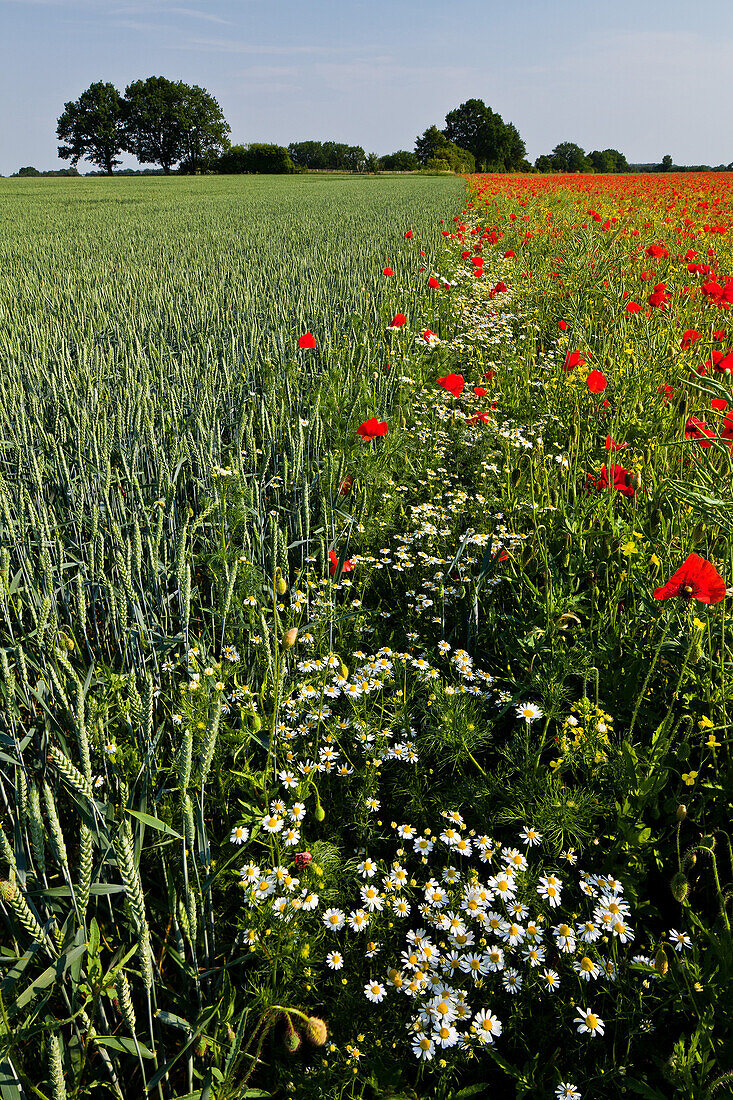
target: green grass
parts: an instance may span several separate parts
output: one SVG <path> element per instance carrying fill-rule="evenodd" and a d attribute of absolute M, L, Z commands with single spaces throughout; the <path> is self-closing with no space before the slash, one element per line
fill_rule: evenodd
<path fill-rule="evenodd" d="M 725 605 L 660 604 L 651 594 L 694 548 L 733 575 L 727 508 L 729 451 L 684 440 L 684 417 L 656 391 L 662 381 L 685 386 L 678 331 L 696 323 L 694 312 L 628 319 L 621 294 L 637 278 L 627 238 L 577 226 L 575 196 L 567 187 L 550 196 L 508 176 L 493 209 L 474 215 L 456 178 L 311 176 L 264 178 L 0 181 L 0 798 L 0 900 L 9 933 L 0 952 L 0 1062 L 3 1096 L 201 1098 L 451 1098 L 497 1094 L 548 1099 L 572 1080 L 586 1097 L 713 1098 L 726 1084 L 733 956 L 730 933 L 730 616 Z M 477 906 L 509 913 L 495 879 L 530 826 L 543 836 L 518 875 L 517 897 L 539 929 L 561 987 L 553 993 L 515 944 L 503 948 L 525 984 L 514 994 L 504 972 L 451 971 L 448 999 L 496 1015 L 504 1030 L 492 1046 L 459 1023 L 467 1043 L 421 1053 L 414 1022 L 447 972 L 410 961 L 408 931 L 425 926 L 440 957 L 471 952 L 435 914 L 460 911 L 477 949 L 488 952 L 502 934 L 474 917 Z M 633 942 L 610 931 L 565 953 L 552 926 L 595 918 L 601 884 L 584 890 L 582 874 L 617 878 L 632 912 Z M 634 498 L 593 489 L 609 433 L 630 443 L 622 458 L 636 476 Z M 609 375 L 607 409 L 561 361 L 576 346 Z M 459 252 L 474 246 L 473 221 L 502 228 L 478 281 Z M 636 217 L 651 241 L 667 232 L 661 214 L 639 202 Z M 387 435 L 365 444 L 355 430 L 373 415 L 389 424 Z M 580 1007 L 605 1021 L 604 1037 L 577 1032 Z M 562 880 L 560 908 L 542 895 L 541 875 Z M 456 399 L 435 382 L 457 371 L 468 385 Z M 556 235 L 524 237 L 527 225 L 544 227 L 550 205 Z M 465 239 L 445 241 L 456 215 L 466 220 Z M 690 951 L 675 952 L 671 928 L 690 934 Z M 428 275 L 448 277 L 453 287 L 428 290 Z M 409 318 L 399 333 L 385 331 L 397 311 Z M 531 702 L 540 716 L 525 722 L 515 708 Z M 306 330 L 317 338 L 316 350 L 297 348 Z"/>

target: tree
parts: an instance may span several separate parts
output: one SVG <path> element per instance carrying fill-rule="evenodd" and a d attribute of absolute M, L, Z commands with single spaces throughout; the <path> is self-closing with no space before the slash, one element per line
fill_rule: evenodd
<path fill-rule="evenodd" d="M 480 169 L 510 170 L 518 168 L 527 150 L 514 124 L 505 124 L 501 116 L 490 108 L 480 99 L 470 99 L 446 115 L 444 135 L 448 140 L 471 153 Z"/>
<path fill-rule="evenodd" d="M 377 174 L 380 169 L 380 160 L 376 153 L 373 152 L 366 155 L 364 170 L 372 174 Z"/>
<path fill-rule="evenodd" d="M 663 156 L 661 164 L 658 169 L 662 172 L 668 172 L 672 171 L 673 165 L 673 161 L 671 155 L 667 154 L 668 155 Z"/>
<path fill-rule="evenodd" d="M 344 156 L 343 165 L 345 170 L 351 172 L 361 172 L 365 170 L 367 157 L 363 148 L 359 146 L 348 146 Z"/>
<path fill-rule="evenodd" d="M 288 147 L 288 152 L 294 165 L 299 168 L 314 170 L 323 169 L 327 167 L 323 144 L 319 141 L 304 141 L 296 143 L 291 143 Z"/>
<path fill-rule="evenodd" d="M 419 166 L 419 162 L 415 153 L 410 151 L 403 150 L 399 150 L 394 153 L 383 156 L 380 160 L 380 165 L 383 171 L 415 171 Z"/>
<path fill-rule="evenodd" d="M 475 162 L 473 156 L 468 150 L 458 147 L 433 125 L 427 128 L 425 132 L 416 139 L 415 148 L 415 154 L 420 164 L 433 170 L 452 170 L 456 172 L 472 173 L 475 169 Z M 436 169 L 437 162 L 441 162 L 441 167 Z"/>
<path fill-rule="evenodd" d="M 41 172 L 33 166 L 26 166 L 19 169 L 17 173 L 16 172 L 17 177 L 41 177 Z"/>
<path fill-rule="evenodd" d="M 295 169 L 287 149 L 279 145 L 263 143 L 253 143 L 248 146 L 240 145 L 233 145 L 221 155 L 215 165 L 215 171 L 221 174 L 292 174 Z"/>
<path fill-rule="evenodd" d="M 595 150 L 588 154 L 588 160 L 596 173 L 615 173 L 628 171 L 629 167 L 625 156 L 617 150 L 613 149 L 606 149 L 601 151 Z"/>
<path fill-rule="evenodd" d="M 179 110 L 184 152 L 181 170 L 193 174 L 211 168 L 216 159 L 229 145 L 230 128 L 225 119 L 216 99 L 199 86 L 180 84 L 181 98 Z"/>
<path fill-rule="evenodd" d="M 561 142 L 552 150 L 551 157 L 555 170 L 568 173 L 582 172 L 587 170 L 588 164 L 584 150 L 577 144 L 570 142 Z"/>
<path fill-rule="evenodd" d="M 121 163 L 118 155 L 125 146 L 125 125 L 126 109 L 124 101 L 112 83 L 95 82 L 83 92 L 78 100 L 67 102 L 57 122 L 57 137 L 66 144 L 59 146 L 58 154 L 61 159 L 70 159 L 74 168 L 80 159 L 85 159 L 103 169 L 108 175 L 112 175 L 114 167 Z"/>
<path fill-rule="evenodd" d="M 127 113 L 125 147 L 142 163 L 159 164 L 167 175 L 175 164 L 183 160 L 187 170 L 199 171 L 204 162 L 225 149 L 228 143 L 229 127 L 216 100 L 208 92 L 198 87 L 170 81 L 163 77 L 151 77 L 131 83 L 126 90 Z"/>

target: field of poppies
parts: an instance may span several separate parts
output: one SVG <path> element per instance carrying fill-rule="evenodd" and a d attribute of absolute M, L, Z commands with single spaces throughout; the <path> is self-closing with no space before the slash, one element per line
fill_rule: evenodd
<path fill-rule="evenodd" d="M 728 175 L 348 179 L 268 178 L 3 181 L 0 281 L 0 790 L 3 808 L 0 833 L 0 1090 L 4 1098 L 61 1098 L 457 1100 L 472 1097 L 707 1099 L 731 1094 L 733 1079 L 731 660 L 733 557 L 733 327 L 733 192 Z"/>

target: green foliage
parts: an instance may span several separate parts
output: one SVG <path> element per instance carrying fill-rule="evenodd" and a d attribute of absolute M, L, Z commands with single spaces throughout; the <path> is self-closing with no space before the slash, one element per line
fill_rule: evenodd
<path fill-rule="evenodd" d="M 447 140 L 472 154 L 480 171 L 509 171 L 519 169 L 526 152 L 526 147 L 513 123 L 505 124 L 503 119 L 480 99 L 470 99 L 448 113 L 445 120 L 446 124 L 443 134 Z"/>
<path fill-rule="evenodd" d="M 66 144 L 59 146 L 58 154 L 61 159 L 70 159 L 74 168 L 80 159 L 89 160 L 110 175 L 120 162 L 119 155 L 126 143 L 127 108 L 125 102 L 113 84 L 101 82 L 92 83 L 81 95 L 78 100 L 67 102 L 57 124 L 57 138 Z"/>
<path fill-rule="evenodd" d="M 151 77 L 129 83 L 125 93 L 125 149 L 133 153 L 140 162 L 160 165 L 166 174 L 180 161 L 184 172 L 195 173 L 211 165 L 214 159 L 228 144 L 229 127 L 215 98 L 198 86 L 190 86 L 180 81 L 174 82 L 162 77 Z"/>
<path fill-rule="evenodd" d="M 232 146 L 220 156 L 215 165 L 215 171 L 221 174 L 242 174 L 246 173 L 265 174 L 292 174 L 295 168 L 287 150 L 281 146 L 269 144 L 253 144 L 248 146 L 238 145 Z"/>

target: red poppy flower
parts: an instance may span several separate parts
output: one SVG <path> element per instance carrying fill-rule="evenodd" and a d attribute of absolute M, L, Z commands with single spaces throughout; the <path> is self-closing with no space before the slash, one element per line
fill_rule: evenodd
<path fill-rule="evenodd" d="M 440 284 L 438 280 L 434 277 L 430 277 L 427 284 L 429 288 L 434 289 L 440 289 Z"/>
<path fill-rule="evenodd" d="M 504 258 L 511 258 L 515 257 L 515 253 L 513 250 L 509 250 L 504 253 Z"/>
<path fill-rule="evenodd" d="M 474 386 L 474 392 L 475 396 L 480 398 L 486 395 L 488 391 L 482 387 Z"/>
<path fill-rule="evenodd" d="M 312 333 L 308 332 L 299 337 L 298 345 L 302 349 L 314 349 L 316 346 L 316 340 Z"/>
<path fill-rule="evenodd" d="M 701 447 L 705 449 L 711 447 L 711 439 L 716 438 L 716 432 L 710 429 L 705 422 L 694 416 L 688 419 L 685 428 L 685 435 L 687 439 L 695 439 L 699 442 Z"/>
<path fill-rule="evenodd" d="M 684 332 L 681 342 L 681 350 L 686 350 L 695 342 L 701 338 L 700 333 L 693 329 Z"/>
<path fill-rule="evenodd" d="M 484 373 L 484 378 L 491 382 L 496 375 L 496 370 L 490 370 L 485 372 Z"/>
<path fill-rule="evenodd" d="M 608 452 L 613 452 L 628 448 L 628 443 L 615 441 L 609 434 L 606 437 L 605 447 Z"/>
<path fill-rule="evenodd" d="M 607 388 L 607 380 L 605 376 L 601 371 L 593 370 L 588 374 L 586 381 L 589 390 L 593 393 L 601 393 Z"/>
<path fill-rule="evenodd" d="M 655 286 L 653 292 L 648 297 L 648 302 L 650 306 L 664 308 L 672 298 L 666 290 L 666 283 L 660 283 Z"/>
<path fill-rule="evenodd" d="M 726 332 L 722 330 L 715 330 L 713 333 L 713 338 L 720 341 L 725 340 L 727 336 Z"/>
<path fill-rule="evenodd" d="M 465 381 L 462 375 L 458 374 L 450 374 L 441 378 L 437 379 L 437 384 L 455 397 L 459 397 L 463 392 L 465 385 Z"/>
<path fill-rule="evenodd" d="M 566 372 L 570 372 L 577 366 L 584 365 L 586 361 L 579 351 L 571 351 L 566 354 L 562 369 Z"/>
<path fill-rule="evenodd" d="M 398 328 L 404 325 L 407 321 L 407 317 L 401 313 L 397 313 L 392 320 L 389 326 L 393 328 Z"/>
<path fill-rule="evenodd" d="M 663 384 L 665 385 L 660 385 L 657 389 L 657 393 L 665 395 L 665 400 L 670 400 L 674 395 L 674 391 L 673 387 L 668 384 Z"/>
<path fill-rule="evenodd" d="M 404 235 L 405 239 L 412 239 L 413 237 L 413 231 L 411 230 L 407 230 Z"/>
<path fill-rule="evenodd" d="M 625 310 L 628 314 L 637 314 L 641 311 L 641 306 L 637 303 L 633 301 L 627 303 Z"/>
<path fill-rule="evenodd" d="M 632 471 L 616 464 L 612 466 L 611 474 L 613 481 L 609 481 L 609 472 L 605 464 L 601 468 L 601 477 L 593 482 L 595 488 L 600 491 L 607 489 L 612 484 L 613 488 L 629 498 L 633 498 L 635 494 L 635 490 L 632 483 Z"/>
<path fill-rule="evenodd" d="M 702 603 L 709 604 L 720 602 L 726 596 L 726 584 L 710 562 L 692 552 L 683 564 L 662 587 L 656 589 L 653 594 L 656 599 L 665 599 L 676 597 L 688 600 L 695 599 Z"/>
<path fill-rule="evenodd" d="M 387 422 L 379 422 L 375 416 L 361 424 L 357 429 L 357 433 L 363 440 L 367 441 L 387 435 L 388 427 Z"/>
<path fill-rule="evenodd" d="M 725 399 L 719 398 L 711 398 L 711 407 L 716 411 L 720 412 L 724 412 L 728 407 L 728 403 Z"/>
<path fill-rule="evenodd" d="M 348 495 L 351 490 L 353 483 L 353 475 L 348 474 L 344 479 L 341 484 L 339 488 L 339 495 L 343 496 Z"/>
<path fill-rule="evenodd" d="M 329 570 L 331 577 L 335 574 L 337 570 L 339 560 L 339 556 L 335 551 L 331 550 L 328 555 L 330 561 Z M 353 570 L 353 565 L 351 561 L 345 560 L 342 565 L 342 573 L 349 572 Z"/>
<path fill-rule="evenodd" d="M 488 422 L 488 414 L 484 412 L 475 414 L 466 418 L 466 423 L 471 424 L 479 422 L 486 423 Z"/>
<path fill-rule="evenodd" d="M 565 331 L 568 327 L 566 322 L 562 320 L 558 322 L 558 326 L 561 331 Z"/>
<path fill-rule="evenodd" d="M 383 275 L 389 277 L 393 276 L 394 272 L 392 268 L 388 266 L 383 269 Z"/>

